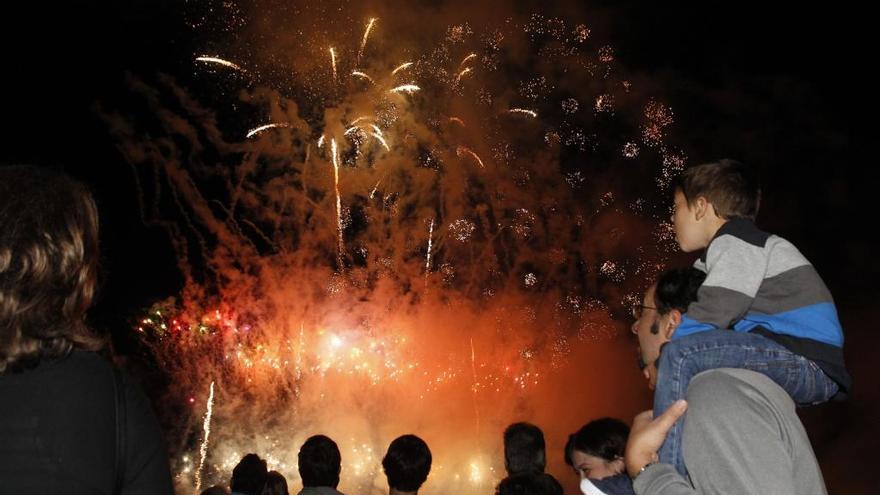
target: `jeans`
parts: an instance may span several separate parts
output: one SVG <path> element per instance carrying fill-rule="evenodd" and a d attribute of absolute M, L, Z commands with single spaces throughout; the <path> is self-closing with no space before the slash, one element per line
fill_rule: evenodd
<path fill-rule="evenodd" d="M 786 391 L 798 405 L 807 405 L 825 402 L 837 393 L 838 387 L 814 362 L 789 350 L 776 342 L 759 334 L 729 330 L 712 330 L 698 333 L 670 341 L 663 346 L 657 363 L 658 373 L 654 397 L 654 416 L 658 416 L 677 400 L 685 398 L 689 383 L 694 376 L 706 370 L 722 368 L 739 368 L 752 370 L 766 375 Z M 682 450 L 682 431 L 684 416 L 671 428 L 659 453 L 660 462 L 672 464 L 683 476 L 687 476 Z"/>

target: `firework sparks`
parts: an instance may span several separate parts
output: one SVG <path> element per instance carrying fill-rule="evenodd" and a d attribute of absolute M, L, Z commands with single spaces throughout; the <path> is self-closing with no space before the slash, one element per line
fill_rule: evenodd
<path fill-rule="evenodd" d="M 359 51 L 357 59 L 358 64 L 359 64 L 370 33 L 375 22 L 378 18 L 371 18 L 369 21 L 367 26 L 365 30 L 361 45 Z"/>
<path fill-rule="evenodd" d="M 472 71 L 472 68 L 468 67 L 458 73 L 454 82 L 454 86 L 459 84 L 462 77 L 466 75 Z"/>
<path fill-rule="evenodd" d="M 524 114 L 529 116 L 533 118 L 537 118 L 538 113 L 532 110 L 520 108 L 513 108 L 507 111 L 510 113 L 513 113 Z"/>
<path fill-rule="evenodd" d="M 255 135 L 263 132 L 269 129 L 278 128 L 286 128 L 290 125 L 286 123 L 269 123 L 256 127 L 252 129 L 246 134 L 246 138 L 250 138 Z"/>
<path fill-rule="evenodd" d="M 338 267 L 341 272 L 343 264 L 343 228 L 341 206 L 341 199 L 339 191 L 339 161 L 337 144 L 335 138 L 331 138 L 331 146 L 332 160 L 334 171 L 334 184 L 336 199 L 336 210 L 338 234 L 338 250 L 337 257 Z"/>
<path fill-rule="evenodd" d="M 413 62 L 407 62 L 400 65 L 394 69 L 391 73 L 392 76 L 396 74 L 396 73 L 409 67 L 413 65 Z"/>
<path fill-rule="evenodd" d="M 484 164 L 480 157 L 474 152 L 470 149 L 464 146 L 458 146 L 456 150 L 457 156 L 462 157 L 463 154 L 466 154 L 470 156 L 479 164 L 481 168 L 485 168 Z"/>
<path fill-rule="evenodd" d="M 360 77 L 360 78 L 368 80 L 370 83 L 375 84 L 375 81 L 368 75 L 360 71 L 353 71 L 352 74 L 354 76 Z"/>
<path fill-rule="evenodd" d="M 243 72 L 245 71 L 242 68 L 236 64 L 227 60 L 218 57 L 206 56 L 200 56 L 194 60 L 201 62 L 217 64 L 234 69 Z"/>
<path fill-rule="evenodd" d="M 463 127 L 466 127 L 464 122 L 461 118 L 455 117 L 449 117 L 449 119 L 448 120 L 453 123 L 455 123 Z"/>
<path fill-rule="evenodd" d="M 335 49 L 332 47 L 330 47 L 329 50 L 331 56 L 331 60 L 332 72 L 334 82 L 338 81 L 337 80 L 337 65 Z"/>
<path fill-rule="evenodd" d="M 322 134 L 318 140 L 317 142 L 317 146 L 319 149 L 323 146 L 325 139 L 325 135 Z"/>
<path fill-rule="evenodd" d="M 414 84 L 407 84 L 399 86 L 394 88 L 389 91 L 391 93 L 406 93 L 411 94 L 421 89 L 420 87 Z"/>
<path fill-rule="evenodd" d="M 356 125 L 354 125 L 345 130 L 344 135 L 346 135 L 346 136 L 360 129 L 360 127 Z"/>
<path fill-rule="evenodd" d="M 214 381 L 212 381 L 210 385 L 210 389 L 206 407 L 206 411 L 203 424 L 204 437 L 200 447 L 200 460 L 198 468 L 195 474 L 195 479 L 196 485 L 195 492 L 199 494 L 201 485 L 201 476 L 207 452 L 209 438 L 211 430 L 211 422 L 213 410 L 214 398 Z"/>

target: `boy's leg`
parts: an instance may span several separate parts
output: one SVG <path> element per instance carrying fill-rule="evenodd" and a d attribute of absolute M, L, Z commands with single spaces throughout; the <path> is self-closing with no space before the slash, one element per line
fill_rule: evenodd
<path fill-rule="evenodd" d="M 836 386 L 814 363 L 767 338 L 757 334 L 727 330 L 714 330 L 695 334 L 671 341 L 663 346 L 657 367 L 658 375 L 654 398 L 654 414 L 659 415 L 677 400 L 684 398 L 691 379 L 700 372 L 720 368 L 745 368 L 765 374 L 787 391 L 798 404 L 810 404 L 828 400 L 836 391 Z M 679 472 L 686 475 L 681 446 L 682 417 L 671 429 L 660 451 L 660 461 L 674 465 Z"/>

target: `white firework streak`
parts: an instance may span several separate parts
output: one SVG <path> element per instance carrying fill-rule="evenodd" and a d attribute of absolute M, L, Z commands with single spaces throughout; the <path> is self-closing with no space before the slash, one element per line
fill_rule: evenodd
<path fill-rule="evenodd" d="M 462 77 L 472 71 L 472 68 L 468 67 L 464 69 L 456 76 L 455 82 L 454 80 L 454 85 L 458 85 L 459 84 Z"/>
<path fill-rule="evenodd" d="M 379 179 L 369 195 L 369 199 L 373 199 L 379 185 L 383 179 L 384 177 Z"/>
<path fill-rule="evenodd" d="M 337 80 L 336 56 L 334 47 L 330 47 L 329 50 L 331 56 L 331 60 L 333 79 L 335 83 Z"/>
<path fill-rule="evenodd" d="M 246 137 L 249 138 L 266 130 L 274 128 L 285 128 L 290 126 L 286 123 L 268 123 L 270 124 L 265 124 L 252 129 L 247 133 Z"/>
<path fill-rule="evenodd" d="M 389 91 L 391 93 L 398 93 L 402 92 L 410 94 L 420 90 L 420 87 L 414 84 L 406 84 L 394 88 Z"/>
<path fill-rule="evenodd" d="M 317 142 L 317 146 L 319 149 L 323 146 L 325 139 L 325 135 L 322 134 L 318 140 Z"/>
<path fill-rule="evenodd" d="M 392 77 L 394 75 L 401 70 L 405 69 L 413 65 L 413 62 L 407 62 L 400 65 L 394 69 L 391 73 Z"/>
<path fill-rule="evenodd" d="M 240 71 L 245 72 L 242 68 L 236 64 L 227 60 L 218 57 L 208 56 L 201 56 L 194 59 L 197 61 L 209 63 L 214 63 Z"/>
<path fill-rule="evenodd" d="M 199 494 L 201 483 L 201 474 L 206 457 L 208 446 L 213 408 L 214 398 L 214 381 L 211 381 L 209 396 L 207 403 L 206 413 L 204 418 L 203 425 L 204 437 L 200 447 L 200 460 L 198 468 L 196 472 L 196 485 L 195 492 Z"/>
<path fill-rule="evenodd" d="M 343 229 L 341 211 L 341 200 L 339 190 L 339 164 L 337 143 L 334 137 L 331 140 L 332 159 L 334 170 L 334 185 L 336 197 L 336 210 L 338 233 L 338 252 L 337 257 L 340 271 L 342 270 L 343 240 Z"/>
<path fill-rule="evenodd" d="M 427 282 L 427 278 L 430 273 L 430 264 L 432 247 L 433 235 L 434 220 L 432 217 L 429 227 L 428 250 L 427 248 L 425 271 L 426 269 L 426 284 Z"/>
<path fill-rule="evenodd" d="M 367 80 L 371 83 L 375 85 L 375 81 L 368 75 L 360 71 L 353 71 L 352 74 L 353 76 L 357 76 Z"/>
<path fill-rule="evenodd" d="M 386 151 L 390 151 L 390 149 L 386 141 L 382 136 L 383 135 L 374 132 L 372 135 L 374 137 L 383 145 L 386 150 Z"/>
<path fill-rule="evenodd" d="M 463 59 L 459 65 L 459 68 L 461 68 L 465 63 L 471 59 L 476 57 L 477 56 L 476 53 L 471 53 Z"/>

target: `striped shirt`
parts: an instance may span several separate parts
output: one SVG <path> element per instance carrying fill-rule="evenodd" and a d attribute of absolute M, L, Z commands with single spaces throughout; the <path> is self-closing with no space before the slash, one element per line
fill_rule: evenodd
<path fill-rule="evenodd" d="M 843 397 L 851 386 L 851 379 L 844 365 L 843 352 L 844 336 L 831 294 L 814 267 L 788 240 L 760 231 L 751 220 L 736 218 L 724 223 L 694 266 L 708 274 L 699 290 L 697 301 L 691 303 L 672 339 L 707 330 L 724 329 L 759 333 L 814 362 L 839 385 Z"/>

